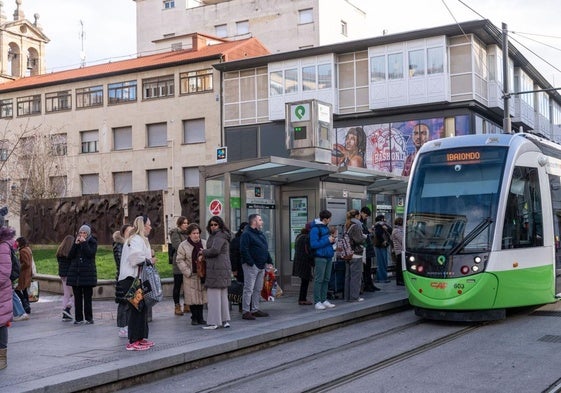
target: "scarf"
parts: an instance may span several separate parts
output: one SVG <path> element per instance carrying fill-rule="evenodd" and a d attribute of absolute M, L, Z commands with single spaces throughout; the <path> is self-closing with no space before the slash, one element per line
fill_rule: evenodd
<path fill-rule="evenodd" d="M 203 249 L 202 242 L 200 241 L 196 243 L 191 240 L 192 239 L 188 237 L 187 239 L 188 243 L 192 245 L 193 247 L 192 256 L 191 254 L 192 262 L 192 269 L 193 273 L 197 273 L 197 264 L 196 262 L 199 254 Z"/>

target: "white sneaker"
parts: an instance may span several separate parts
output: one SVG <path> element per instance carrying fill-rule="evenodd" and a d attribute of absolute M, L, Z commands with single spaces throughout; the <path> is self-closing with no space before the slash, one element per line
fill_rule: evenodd
<path fill-rule="evenodd" d="M 119 328 L 119 331 L 118 336 L 121 338 L 127 338 L 128 336 L 128 327 L 122 327 L 124 328 Z"/>
<path fill-rule="evenodd" d="M 335 307 L 335 305 L 331 303 L 327 300 L 323 302 L 323 305 L 327 308 L 331 308 Z"/>
<path fill-rule="evenodd" d="M 207 330 L 214 330 L 218 328 L 218 326 L 216 325 L 207 325 L 203 327 L 202 328 L 202 329 Z"/>
<path fill-rule="evenodd" d="M 325 310 L 326 308 L 323 303 L 319 302 L 318 301 L 315 305 L 315 309 L 318 310 Z"/>
<path fill-rule="evenodd" d="M 19 321 L 24 321 L 29 320 L 29 315 L 26 313 L 24 313 L 19 316 L 15 317 L 13 317 L 13 320 L 14 322 Z"/>
<path fill-rule="evenodd" d="M 365 300 L 364 298 L 360 297 L 357 299 L 357 302 L 361 302 Z"/>

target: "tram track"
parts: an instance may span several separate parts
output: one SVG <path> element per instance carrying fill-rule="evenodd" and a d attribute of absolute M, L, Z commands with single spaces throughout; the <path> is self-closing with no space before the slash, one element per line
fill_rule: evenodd
<path fill-rule="evenodd" d="M 430 322 L 426 320 L 420 319 L 415 321 L 395 326 L 383 331 L 374 333 L 370 335 L 305 356 L 294 359 L 277 366 L 259 371 L 257 375 L 251 374 L 213 385 L 196 391 L 202 393 L 238 391 L 249 385 L 254 384 L 256 379 L 263 380 L 275 380 L 277 376 L 283 374 L 290 375 L 292 371 L 313 363 L 332 358 L 348 351 L 352 351 L 369 344 L 378 342 L 383 343 L 390 337 L 395 337 L 401 334 L 408 337 L 410 331 L 419 326 Z M 333 379 L 314 386 L 304 386 L 301 392 L 325 392 L 344 385 L 372 373 L 443 345 L 459 338 L 481 327 L 484 323 L 471 325 L 454 332 L 430 341 L 363 367 L 342 375 L 338 374 Z"/>

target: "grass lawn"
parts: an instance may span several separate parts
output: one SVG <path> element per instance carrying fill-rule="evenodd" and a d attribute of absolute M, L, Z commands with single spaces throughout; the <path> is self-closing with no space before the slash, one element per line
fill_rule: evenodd
<path fill-rule="evenodd" d="M 43 246 L 35 245 L 32 250 L 38 273 L 58 276 L 58 263 L 56 257 L 56 246 Z M 98 246 L 96 257 L 97 273 L 98 279 L 115 279 L 116 267 L 111 246 Z M 168 256 L 167 252 L 156 252 L 157 263 L 156 266 L 161 278 L 168 278 L 173 277 L 172 266 L 168 262 Z"/>

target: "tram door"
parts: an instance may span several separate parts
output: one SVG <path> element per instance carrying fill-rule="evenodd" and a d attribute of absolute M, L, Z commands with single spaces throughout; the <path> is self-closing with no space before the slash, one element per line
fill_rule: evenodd
<path fill-rule="evenodd" d="M 561 221 L 561 186 L 560 177 L 555 175 L 550 174 L 549 178 L 553 215 L 553 221 L 555 257 L 556 285 L 556 294 L 561 293 Z"/>

